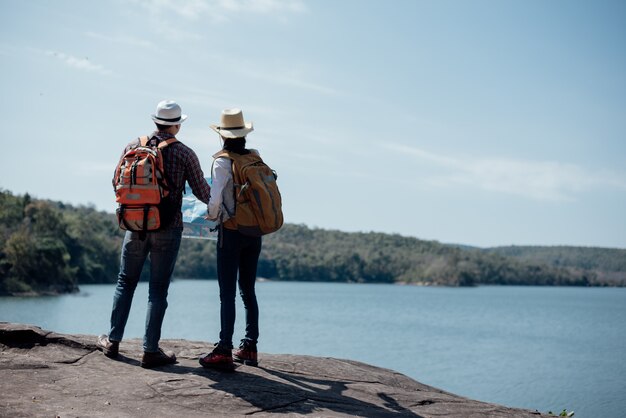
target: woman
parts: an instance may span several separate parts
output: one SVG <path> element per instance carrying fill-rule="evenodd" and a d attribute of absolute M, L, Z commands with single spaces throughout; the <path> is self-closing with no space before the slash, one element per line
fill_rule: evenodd
<path fill-rule="evenodd" d="M 208 207 L 208 218 L 217 222 L 219 226 L 217 253 L 217 269 L 221 307 L 220 311 L 221 323 L 220 339 L 213 351 L 198 361 L 204 367 L 226 370 L 234 370 L 232 349 L 235 318 L 235 303 L 237 279 L 245 310 L 246 325 L 245 336 L 234 356 L 235 360 L 251 366 L 257 366 L 257 341 L 259 334 L 258 320 L 259 312 L 255 290 L 257 266 L 262 244 L 261 237 L 253 237 L 244 235 L 239 232 L 233 218 L 235 213 L 235 190 L 233 178 L 233 160 L 227 156 L 234 154 L 245 155 L 259 152 L 246 148 L 246 135 L 253 130 L 252 123 L 245 123 L 241 109 L 227 109 L 222 112 L 220 126 L 212 125 L 212 129 L 219 133 L 223 141 L 223 150 L 214 155 L 215 160 L 212 169 L 212 184 L 211 195 Z"/>

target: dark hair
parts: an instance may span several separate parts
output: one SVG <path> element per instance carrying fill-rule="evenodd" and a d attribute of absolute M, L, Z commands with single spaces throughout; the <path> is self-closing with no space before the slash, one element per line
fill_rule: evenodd
<path fill-rule="evenodd" d="M 163 125 L 155 122 L 155 124 L 157 128 L 157 130 L 163 132 L 168 130 L 172 125 Z"/>
<path fill-rule="evenodd" d="M 223 136 L 224 141 L 223 150 L 231 151 L 240 154 L 246 154 L 250 152 L 245 148 L 246 144 L 246 137 L 232 138 L 224 138 Z"/>

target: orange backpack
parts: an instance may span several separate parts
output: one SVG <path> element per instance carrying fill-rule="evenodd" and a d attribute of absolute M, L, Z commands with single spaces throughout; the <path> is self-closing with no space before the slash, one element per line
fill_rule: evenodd
<path fill-rule="evenodd" d="M 161 206 L 165 197 L 170 193 L 164 171 L 162 149 L 177 141 L 176 137 L 161 142 L 156 146 L 148 146 L 149 136 L 139 137 L 140 143 L 126 152 L 118 164 L 113 180 L 113 184 L 116 197 L 116 201 L 119 205 L 116 212 L 120 229 L 140 232 L 144 237 L 146 232 L 158 230 L 163 224 L 163 210 Z"/>
<path fill-rule="evenodd" d="M 213 158 L 226 157 L 232 161 L 233 182 L 235 189 L 235 216 L 225 222 L 225 226 L 230 226 L 235 228 L 244 235 L 253 236 L 260 236 L 277 231 L 283 224 L 282 201 L 280 192 L 277 185 L 275 171 L 265 164 L 259 155 L 252 153 L 243 155 L 223 150 L 214 155 Z"/>

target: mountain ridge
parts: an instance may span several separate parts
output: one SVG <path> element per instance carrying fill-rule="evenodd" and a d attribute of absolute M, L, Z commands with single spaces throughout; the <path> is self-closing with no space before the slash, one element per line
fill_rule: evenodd
<path fill-rule="evenodd" d="M 273 280 L 372 283 L 397 283 L 444 286 L 515 285 L 626 286 L 626 250 L 577 247 L 500 247 L 484 249 L 448 244 L 395 234 L 375 232 L 347 232 L 309 227 L 305 225 L 287 223 L 278 232 L 265 236 L 257 275 Z M 69 205 L 61 202 L 33 199 L 29 195 L 15 196 L 7 191 L 0 191 L 0 294 L 25 294 L 77 292 L 79 284 L 115 282 L 119 263 L 119 250 L 123 234 L 118 227 L 114 215 L 91 207 Z M 215 241 L 185 239 L 182 243 L 174 277 L 212 279 L 217 276 Z M 149 272 L 145 268 L 144 280 Z"/>

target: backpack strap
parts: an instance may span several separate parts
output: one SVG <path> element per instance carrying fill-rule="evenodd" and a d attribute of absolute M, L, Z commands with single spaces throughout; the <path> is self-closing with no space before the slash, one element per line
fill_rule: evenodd
<path fill-rule="evenodd" d="M 146 239 L 148 227 L 148 218 L 150 206 L 145 204 L 143 214 L 143 230 L 139 232 L 139 237 L 142 242 Z"/>
<path fill-rule="evenodd" d="M 157 146 L 157 148 L 162 149 L 173 143 L 178 142 L 177 138 L 173 137 L 164 141 L 159 142 L 159 143 Z"/>
<path fill-rule="evenodd" d="M 241 173 L 244 168 L 248 166 L 259 162 L 263 162 L 262 158 L 257 153 L 239 154 L 230 152 L 226 150 L 222 150 L 213 155 L 214 161 L 218 158 L 222 157 L 231 159 L 231 165 L 233 176 L 233 183 L 236 188 L 243 186 L 242 181 L 243 181 Z M 211 168 L 211 174 L 213 171 L 213 164 Z"/>
<path fill-rule="evenodd" d="M 160 149 L 162 149 L 169 145 L 173 143 L 178 142 L 177 138 L 173 137 L 171 138 L 161 142 L 156 146 Z M 153 136 L 142 136 L 140 137 L 139 138 L 139 145 L 143 147 L 147 146 L 148 143 Z"/>
<path fill-rule="evenodd" d="M 215 162 L 216 159 L 221 158 L 227 158 L 231 160 L 231 171 L 232 169 L 232 163 L 234 160 L 231 156 L 229 152 L 225 150 L 220 150 L 211 157 L 213 157 L 213 161 L 211 167 L 210 174 L 211 172 L 211 182 L 212 184 L 213 176 L 213 170 Z"/>
<path fill-rule="evenodd" d="M 212 156 L 215 159 L 222 157 L 224 157 L 228 158 L 232 160 L 233 158 L 229 152 L 230 151 L 223 150 L 223 149 L 219 151 Z"/>
<path fill-rule="evenodd" d="M 241 169 L 240 164 L 235 165 L 235 162 L 239 160 L 240 154 L 232 153 L 226 150 L 221 150 L 213 155 L 214 160 L 213 161 L 211 169 L 211 177 L 213 174 L 213 170 L 214 164 L 216 159 L 221 158 L 227 158 L 231 160 L 231 168 L 233 179 L 233 185 L 235 190 L 241 186 L 241 176 L 239 171 L 240 167 Z M 235 193 L 235 201 L 237 197 L 236 190 Z"/>

